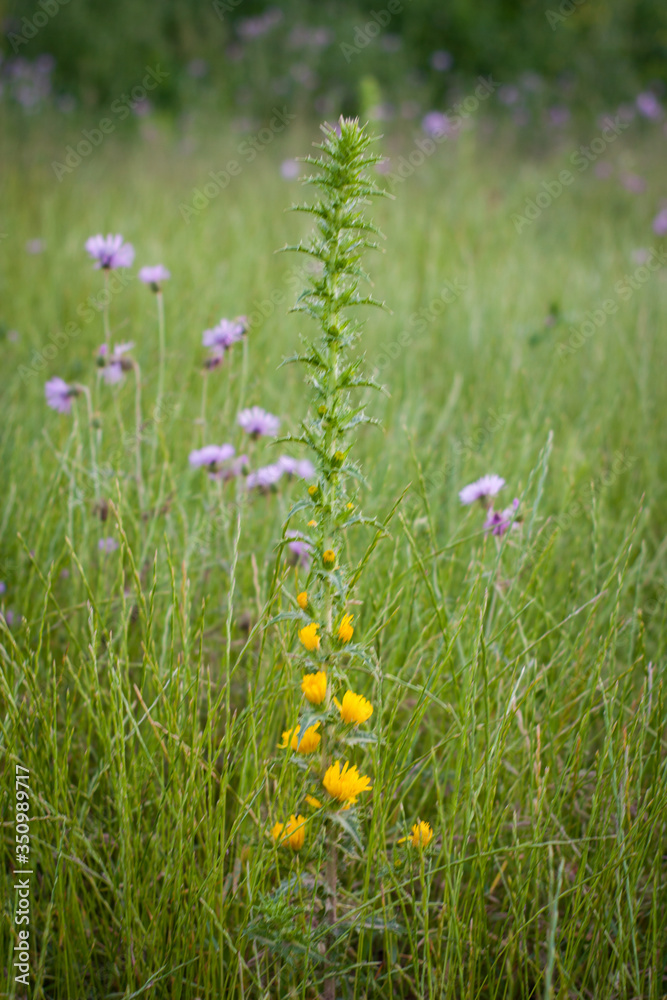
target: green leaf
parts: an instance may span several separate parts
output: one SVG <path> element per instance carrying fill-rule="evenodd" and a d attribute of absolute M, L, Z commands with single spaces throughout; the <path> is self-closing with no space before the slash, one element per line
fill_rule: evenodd
<path fill-rule="evenodd" d="M 338 824 L 352 839 L 359 848 L 363 851 L 363 847 L 357 825 L 353 818 L 348 811 L 338 811 L 329 813 L 329 818 Z"/>

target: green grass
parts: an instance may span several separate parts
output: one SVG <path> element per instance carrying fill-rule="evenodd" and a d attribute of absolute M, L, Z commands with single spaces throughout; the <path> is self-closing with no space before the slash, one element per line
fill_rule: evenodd
<path fill-rule="evenodd" d="M 371 699 L 376 744 L 354 757 L 374 784 L 359 812 L 362 847 L 343 837 L 335 947 L 325 957 L 324 848 L 313 820 L 302 852 L 275 851 L 268 830 L 301 805 L 305 776 L 275 745 L 299 708 L 295 629 L 266 622 L 290 604 L 296 581 L 275 550 L 299 483 L 248 502 L 188 467 L 187 452 L 207 442 L 240 441 L 234 422 L 240 405 L 264 405 L 295 430 L 309 403 L 297 369 L 277 366 L 296 347 L 305 319 L 287 314 L 300 287 L 292 276 L 300 260 L 273 252 L 306 231 L 306 222 L 283 211 L 301 192 L 278 176 L 280 158 L 306 153 L 317 132 L 298 123 L 251 164 L 187 226 L 178 208 L 234 155 L 240 138 L 183 139 L 165 128 L 124 146 L 116 136 L 58 184 L 49 165 L 75 137 L 28 138 L 4 156 L 2 201 L 2 323 L 21 336 L 2 340 L 0 548 L 3 606 L 22 618 L 0 629 L 3 840 L 2 988 L 9 997 L 26 995 L 14 979 L 14 765 L 29 768 L 31 803 L 30 993 L 38 997 L 315 998 L 334 962 L 341 998 L 661 998 L 667 989 L 665 658 L 665 408 L 664 267 L 624 299 L 614 284 L 637 270 L 633 249 L 660 245 L 649 226 L 662 181 L 657 147 L 625 137 L 607 154 L 617 169 L 639 169 L 650 186 L 640 199 L 588 172 L 518 235 L 511 219 L 565 165 L 576 142 L 523 159 L 497 136 L 442 149 L 374 211 L 387 241 L 367 262 L 377 295 L 392 311 L 368 315 L 364 353 L 392 394 L 368 403 L 383 426 L 362 431 L 356 450 L 369 480 L 363 507 L 383 519 L 410 486 L 361 578 L 355 621 L 376 652 L 379 669 L 351 672 L 351 686 Z M 167 331 L 166 406 L 154 415 L 158 373 L 155 299 L 134 279 L 114 295 L 110 308 L 114 340 L 134 340 L 141 373 L 140 482 L 137 473 L 136 392 L 132 373 L 117 390 L 96 383 L 94 354 L 103 339 L 101 314 L 83 322 L 76 308 L 104 287 L 82 249 L 87 236 L 119 231 L 137 247 L 137 265 L 163 261 L 174 274 L 165 291 Z M 481 531 L 483 513 L 459 505 L 458 489 L 488 471 L 505 476 L 507 501 L 519 496 L 522 526 L 498 542 Z M 201 332 L 221 317 L 257 313 L 246 344 L 203 385 Z M 55 374 L 93 387 L 94 428 L 81 398 L 70 418 L 46 409 L 42 385 Z M 607 298 L 619 309 L 573 354 L 558 349 Z M 74 320 L 81 328 L 38 373 L 26 372 L 54 333 Z M 436 837 L 423 858 L 399 841 L 418 818 L 431 822 Z M 421 328 L 412 317 L 435 301 L 448 280 L 461 292 Z M 375 536 L 361 527 L 346 555 L 356 565 Z M 26 255 L 24 242 L 39 235 L 48 243 L 42 256 Z M 396 156 L 412 147 L 396 136 L 382 146 Z M 103 556 L 96 543 L 111 534 L 120 550 Z M 90 440 L 106 476 L 92 477 Z M 260 443 L 256 461 L 270 462 L 277 451 Z M 565 319 L 543 324 L 554 301 Z"/>

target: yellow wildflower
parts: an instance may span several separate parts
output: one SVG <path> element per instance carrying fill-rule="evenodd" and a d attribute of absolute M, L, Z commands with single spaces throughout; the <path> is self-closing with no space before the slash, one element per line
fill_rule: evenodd
<path fill-rule="evenodd" d="M 343 698 L 342 704 L 335 700 L 337 706 L 344 722 L 358 724 L 366 722 L 373 713 L 373 706 L 367 699 L 348 690 L 345 694 Z"/>
<path fill-rule="evenodd" d="M 411 843 L 414 847 L 424 848 L 428 846 L 433 837 L 433 830 L 430 824 L 424 821 L 421 821 L 413 825 L 409 839 Z"/>
<path fill-rule="evenodd" d="M 341 771 L 340 761 L 336 762 L 328 768 L 324 776 L 323 784 L 328 793 L 339 802 L 353 804 L 360 793 L 368 790 L 372 787 L 368 777 L 360 774 L 356 766 L 350 766 L 349 762 L 345 762 Z"/>
<path fill-rule="evenodd" d="M 309 794 L 307 794 L 305 798 L 307 803 L 314 808 L 322 808 L 322 803 L 315 797 Z"/>
<path fill-rule="evenodd" d="M 316 527 L 318 523 L 316 520 L 312 519 L 308 522 L 308 527 Z"/>
<path fill-rule="evenodd" d="M 298 851 L 303 847 L 305 840 L 305 830 L 306 818 L 301 815 L 296 816 L 292 814 L 287 824 L 277 822 L 273 827 L 271 831 L 272 836 L 275 841 L 280 841 L 280 846 L 289 846 L 294 851 Z"/>
<path fill-rule="evenodd" d="M 320 646 L 320 638 L 318 634 L 320 625 L 314 622 L 303 627 L 298 633 L 300 641 L 309 652 L 319 650 Z"/>
<path fill-rule="evenodd" d="M 300 727 L 297 726 L 292 729 L 284 731 L 282 735 L 282 739 L 278 747 L 285 748 L 289 745 L 293 751 L 304 754 L 314 752 L 320 744 L 321 737 L 317 730 L 320 724 L 319 722 L 309 727 L 303 732 L 297 746 L 297 737 Z"/>
<path fill-rule="evenodd" d="M 305 696 L 310 703 L 314 705 L 319 705 L 324 701 L 326 694 L 327 679 L 325 671 L 319 671 L 315 673 L 305 674 L 301 683 L 301 688 Z"/>
<path fill-rule="evenodd" d="M 304 610 L 306 609 L 308 602 L 308 595 L 306 591 L 302 591 L 297 596 L 297 602 L 301 609 Z"/>
<path fill-rule="evenodd" d="M 317 493 L 319 488 L 318 485 L 314 484 L 308 487 L 308 492 L 311 497 L 314 497 Z"/>
<path fill-rule="evenodd" d="M 349 642 L 353 635 L 354 629 L 352 625 L 354 618 L 353 614 L 345 614 L 340 624 L 338 631 L 338 636 L 341 641 L 345 643 Z"/>
<path fill-rule="evenodd" d="M 328 549 L 323 552 L 323 562 L 326 568 L 332 568 L 335 564 L 336 560 L 336 556 L 334 550 Z"/>
<path fill-rule="evenodd" d="M 354 505 L 352 502 L 348 502 L 346 505 L 346 509 L 351 511 L 354 509 Z"/>

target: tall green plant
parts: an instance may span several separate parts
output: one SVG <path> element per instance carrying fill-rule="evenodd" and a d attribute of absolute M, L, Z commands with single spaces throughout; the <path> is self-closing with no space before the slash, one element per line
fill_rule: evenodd
<path fill-rule="evenodd" d="M 327 913 L 329 969 L 336 967 L 334 926 L 336 922 L 339 839 L 348 836 L 361 847 L 357 802 L 371 786 L 370 780 L 351 759 L 375 741 L 372 733 L 358 728 L 370 719 L 374 707 L 366 697 L 348 687 L 347 672 L 356 666 L 375 673 L 373 653 L 367 640 L 356 638 L 351 604 L 365 561 L 355 569 L 346 559 L 345 534 L 352 526 L 371 523 L 380 532 L 383 526 L 360 512 L 358 492 L 364 478 L 351 453 L 360 426 L 371 421 L 358 397 L 359 390 L 379 387 L 363 369 L 363 359 L 352 353 L 363 327 L 350 310 L 380 303 L 361 289 L 367 278 L 361 260 L 368 249 L 377 249 L 378 228 L 365 216 L 369 202 L 385 193 L 369 178 L 368 169 L 382 158 L 368 150 L 373 140 L 355 120 L 341 119 L 337 128 L 323 126 L 324 140 L 316 146 L 321 155 L 304 158 L 317 171 L 305 181 L 318 191 L 315 202 L 294 208 L 315 218 L 315 231 L 307 241 L 285 248 L 308 256 L 316 263 L 294 309 L 315 320 L 320 336 L 303 342 L 301 350 L 287 361 L 302 364 L 311 393 L 311 406 L 298 435 L 289 438 L 310 448 L 317 474 L 306 495 L 293 506 L 286 521 L 285 545 L 295 533 L 309 567 L 306 586 L 290 598 L 299 608 L 277 617 L 295 620 L 300 644 L 295 660 L 300 671 L 304 703 L 298 721 L 284 732 L 283 746 L 294 751 L 293 760 L 303 775 L 299 793 L 316 812 L 308 818 L 299 813 L 297 804 L 287 823 L 278 822 L 272 830 L 275 842 L 300 851 L 306 843 L 313 859 L 317 841 L 326 867 L 325 909 Z M 334 997 L 335 977 L 330 971 L 325 979 L 325 997 Z"/>

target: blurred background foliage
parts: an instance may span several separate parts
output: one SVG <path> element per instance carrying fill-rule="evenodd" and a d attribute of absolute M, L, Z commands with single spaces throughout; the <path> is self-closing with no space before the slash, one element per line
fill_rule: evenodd
<path fill-rule="evenodd" d="M 364 94 L 369 88 L 390 106 L 411 100 L 423 107 L 443 105 L 465 91 L 471 80 L 482 74 L 551 102 L 557 97 L 571 106 L 620 102 L 648 87 L 662 100 L 667 80 L 667 5 L 661 0 L 477 0 L 329 0 L 285 0 L 277 6 L 254 0 L 75 0 L 7 0 L 2 18 L 2 78 L 6 92 L 15 76 L 29 77 L 25 64 L 40 59 L 49 83 L 38 85 L 52 93 L 63 109 L 103 107 L 141 83 L 147 67 L 158 65 L 170 75 L 150 99 L 156 106 L 176 110 L 197 106 L 238 113 L 258 114 L 281 102 L 318 116 L 363 111 Z M 38 107 L 43 95 L 24 88 L 23 107 Z"/>

